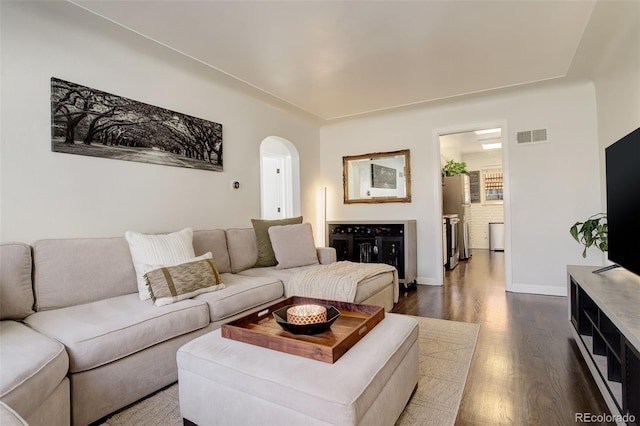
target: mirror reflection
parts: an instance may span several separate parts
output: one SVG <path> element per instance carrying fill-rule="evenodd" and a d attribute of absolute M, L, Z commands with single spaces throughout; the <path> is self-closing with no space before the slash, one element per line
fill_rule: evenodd
<path fill-rule="evenodd" d="M 410 177 L 410 158 L 409 149 L 391 152 L 381 153 L 373 153 L 356 156 L 343 156 L 344 203 L 372 203 L 411 202 Z"/>

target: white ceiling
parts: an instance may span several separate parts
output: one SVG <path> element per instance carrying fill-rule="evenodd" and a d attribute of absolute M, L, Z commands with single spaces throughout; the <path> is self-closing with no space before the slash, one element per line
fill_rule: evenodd
<path fill-rule="evenodd" d="M 495 132 L 479 134 L 474 131 L 455 133 L 440 136 L 439 140 L 442 154 L 451 158 L 456 158 L 456 155 L 482 152 L 486 152 L 482 145 L 502 142 L 502 136 L 501 129 L 477 129 L 477 131 L 483 131 L 496 130 Z"/>
<path fill-rule="evenodd" d="M 75 0 L 75 4 L 193 58 L 283 101 L 322 119 L 327 120 L 563 77 L 567 74 L 594 6 L 595 1 L 528 1 L 524 0 L 494 1 L 477 0 L 469 1 L 184 1 Z"/>

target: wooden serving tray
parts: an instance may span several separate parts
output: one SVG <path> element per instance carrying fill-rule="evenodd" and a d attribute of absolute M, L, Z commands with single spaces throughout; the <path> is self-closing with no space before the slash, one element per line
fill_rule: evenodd
<path fill-rule="evenodd" d="M 275 304 L 261 311 L 246 316 L 221 326 L 221 333 L 223 337 L 283 352 L 333 364 L 384 318 L 384 311 L 382 307 L 327 300 L 293 296 Z M 315 335 L 305 335 L 293 334 L 283 329 L 273 318 L 272 312 L 287 305 L 306 304 L 311 303 L 331 305 L 340 311 L 341 315 L 332 325 L 329 330 Z"/>

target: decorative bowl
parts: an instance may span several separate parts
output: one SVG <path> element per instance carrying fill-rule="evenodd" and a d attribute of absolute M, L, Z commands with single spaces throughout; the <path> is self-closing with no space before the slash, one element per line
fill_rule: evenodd
<path fill-rule="evenodd" d="M 304 334 L 311 335 L 321 333 L 329 329 L 335 321 L 340 316 L 340 312 L 334 307 L 330 305 L 323 305 L 326 309 L 326 321 L 309 324 L 295 324 L 287 321 L 287 310 L 298 305 L 288 305 L 276 310 L 272 314 L 276 322 L 285 330 L 294 334 Z"/>
<path fill-rule="evenodd" d="M 289 308 L 286 313 L 287 322 L 291 324 L 302 325 L 312 324 L 326 322 L 327 320 L 327 310 L 325 306 L 317 304 L 300 304 Z"/>

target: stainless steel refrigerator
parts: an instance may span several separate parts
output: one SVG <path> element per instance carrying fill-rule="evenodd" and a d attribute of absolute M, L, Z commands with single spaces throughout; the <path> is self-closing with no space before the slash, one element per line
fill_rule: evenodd
<path fill-rule="evenodd" d="M 443 186 L 442 190 L 443 200 L 443 215 L 457 214 L 459 219 L 458 226 L 458 239 L 459 257 L 461 261 L 470 258 L 472 254 L 470 242 L 470 231 L 469 227 L 470 215 L 470 189 L 469 176 L 465 174 L 443 177 Z"/>
<path fill-rule="evenodd" d="M 459 251 L 457 234 L 459 219 L 456 214 L 443 215 L 444 227 L 443 231 L 445 236 L 444 247 L 444 265 L 447 270 L 451 270 L 455 268 L 459 261 L 460 251 Z"/>

